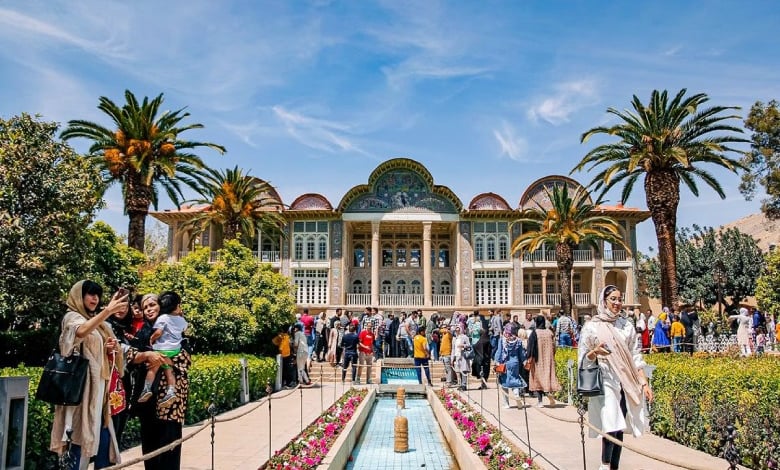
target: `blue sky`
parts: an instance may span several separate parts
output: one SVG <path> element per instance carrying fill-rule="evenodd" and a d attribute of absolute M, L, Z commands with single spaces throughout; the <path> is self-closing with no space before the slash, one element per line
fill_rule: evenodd
<path fill-rule="evenodd" d="M 10 0 L 0 3 L 0 116 L 34 112 L 64 124 L 71 119 L 86 119 L 110 124 L 96 108 L 99 95 L 121 104 L 125 88 L 140 96 L 165 93 L 165 110 L 187 106 L 194 122 L 204 123 L 205 129 L 191 132 L 189 138 L 220 143 L 229 149 L 224 157 L 206 149 L 201 153 L 208 165 L 222 169 L 237 165 L 274 184 L 286 204 L 307 191 L 324 194 L 335 207 L 348 188 L 366 182 L 371 171 L 385 159 L 409 156 L 429 168 L 437 184 L 448 185 L 466 205 L 476 194 L 495 191 L 515 207 L 530 182 L 549 174 L 566 174 L 599 139 L 580 145 L 579 136 L 591 127 L 610 123 L 606 108 L 627 108 L 634 93 L 646 102 L 653 88 L 708 93 L 712 104 L 742 106 L 744 115 L 753 102 L 780 98 L 780 60 L 775 41 L 780 11 L 777 1 L 725 2 L 451 1 L 333 1 L 229 2 L 203 1 L 135 2 Z M 737 190 L 739 176 L 715 170 L 727 193 L 725 202 L 703 185 L 699 199 L 683 189 L 678 224 L 720 225 L 759 210 L 759 201 L 746 202 Z M 108 207 L 98 216 L 123 233 L 127 232 L 119 190 L 107 193 Z M 640 224 L 638 247 L 656 246 L 652 222 Z M 641 185 L 637 185 L 628 205 L 646 208 Z M 586 184 L 591 175 L 576 172 L 573 177 Z M 86 141 L 72 141 L 78 151 L 86 150 Z M 607 197 L 614 203 L 620 196 L 617 190 Z"/>

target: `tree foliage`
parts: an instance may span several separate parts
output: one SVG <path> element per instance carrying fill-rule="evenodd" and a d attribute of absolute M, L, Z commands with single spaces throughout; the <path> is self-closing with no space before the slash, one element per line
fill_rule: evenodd
<path fill-rule="evenodd" d="M 135 286 L 140 282 L 139 267 L 145 263 L 147 258 L 140 252 L 123 244 L 121 239 L 109 225 L 99 220 L 87 229 L 87 245 L 85 261 L 86 265 L 82 278 L 90 279 L 100 284 L 108 295 L 112 294 L 118 288 L 122 286 Z"/>
<path fill-rule="evenodd" d="M 710 227 L 703 228 L 694 225 L 692 229 L 682 228 L 677 231 L 677 274 L 680 300 L 685 303 L 700 304 L 707 308 L 717 304 L 717 285 L 713 277 L 713 268 L 717 260 L 721 261 L 725 269 L 726 281 L 721 291 L 728 310 L 733 309 L 741 302 L 756 292 L 757 281 L 764 267 L 764 257 L 754 238 L 741 232 L 735 228 L 717 231 Z M 644 258 L 640 264 L 640 275 L 646 288 L 645 294 L 656 298 L 660 297 L 660 267 L 657 258 Z"/>
<path fill-rule="evenodd" d="M 189 254 L 178 263 L 162 264 L 144 274 L 139 291 L 145 293 L 173 290 L 182 294 L 185 317 L 191 324 L 190 335 L 195 341 L 198 352 L 271 352 L 270 340 L 279 328 L 294 321 L 295 304 L 290 283 L 287 278 L 273 271 L 268 265 L 258 264 L 251 251 L 236 241 L 227 241 L 224 248 L 218 251 L 218 260 L 211 264 L 209 248 L 201 248 Z"/>
<path fill-rule="evenodd" d="M 775 318 L 780 318 L 780 249 L 775 249 L 766 255 L 766 267 L 764 271 L 757 281 L 755 296 L 759 307 L 763 310 L 768 313 L 774 314 Z"/>
<path fill-rule="evenodd" d="M 727 155 L 738 151 L 729 145 L 746 141 L 738 136 L 743 130 L 727 123 L 733 119 L 741 119 L 736 115 L 726 113 L 740 108 L 723 106 L 703 107 L 710 100 L 706 94 L 701 93 L 685 97 L 686 90 L 682 89 L 670 100 L 667 91 L 654 90 L 646 106 L 635 94 L 631 103 L 633 110 L 620 111 L 609 107 L 607 112 L 619 120 L 618 124 L 608 127 L 602 126 L 591 129 L 580 136 L 583 143 L 598 134 L 617 137 L 619 141 L 600 145 L 588 152 L 572 171 L 591 170 L 599 166 L 603 167 L 590 184 L 603 195 L 616 185 L 622 185 L 621 202 L 627 201 L 637 181 L 643 177 L 646 202 L 655 226 L 661 266 L 661 296 L 663 304 L 672 305 L 678 301 L 677 280 L 674 275 L 676 258 L 675 237 L 681 182 L 697 197 L 699 193 L 697 181 L 701 181 L 715 190 L 721 198 L 726 198 L 721 185 L 705 167 L 715 165 L 735 172 L 742 165 Z"/>
<path fill-rule="evenodd" d="M 67 145 L 55 139 L 58 126 L 24 114 L 7 120 L 0 119 L 0 331 L 12 328 L 25 330 L 34 325 L 47 328 L 59 320 L 61 300 L 76 278 L 85 272 L 87 248 L 87 227 L 101 203 L 102 186 L 99 174 L 86 160 L 78 155 Z"/>
<path fill-rule="evenodd" d="M 740 190 L 749 201 L 755 194 L 757 186 L 761 185 L 769 197 L 762 201 L 762 211 L 769 219 L 780 219 L 780 112 L 777 101 L 773 100 L 766 104 L 759 101 L 752 106 L 749 114 L 745 121 L 745 127 L 753 132 L 751 139 L 751 151 L 747 153 L 743 159 L 743 164 L 750 170 L 743 174 Z"/>
<path fill-rule="evenodd" d="M 158 206 L 158 189 L 163 189 L 172 201 L 178 205 L 182 193 L 181 182 L 194 188 L 198 185 L 194 178 L 205 165 L 200 158 L 190 151 L 199 147 L 206 147 L 225 153 L 224 147 L 213 143 L 184 140 L 180 137 L 184 132 L 204 127 L 198 123 L 183 125 L 183 121 L 191 115 L 183 110 L 159 112 L 163 101 L 162 93 L 153 99 L 146 97 L 140 103 L 132 92 L 125 90 L 126 103 L 121 107 L 106 97 L 100 97 L 98 108 L 110 117 L 113 122 L 112 129 L 85 120 L 71 120 L 62 134 L 63 139 L 84 138 L 92 141 L 89 151 L 89 158 L 93 165 L 100 170 L 107 185 L 119 183 L 122 187 L 126 212 L 129 216 L 128 245 L 140 251 L 144 250 L 145 221 L 150 205 Z"/>

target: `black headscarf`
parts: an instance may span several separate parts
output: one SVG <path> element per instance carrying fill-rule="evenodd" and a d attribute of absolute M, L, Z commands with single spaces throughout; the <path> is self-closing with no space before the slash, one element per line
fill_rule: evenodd
<path fill-rule="evenodd" d="M 538 343 L 537 330 L 544 329 L 546 324 L 546 318 L 542 315 L 538 315 L 534 320 L 535 326 L 530 335 L 528 341 L 528 346 L 527 350 L 528 356 L 532 358 L 536 361 L 538 361 Z"/>

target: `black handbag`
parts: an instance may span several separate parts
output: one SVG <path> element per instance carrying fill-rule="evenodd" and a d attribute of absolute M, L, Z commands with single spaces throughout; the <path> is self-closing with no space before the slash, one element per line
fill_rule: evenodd
<path fill-rule="evenodd" d="M 598 365 L 598 361 L 594 367 L 583 368 L 584 361 L 582 361 L 578 369 L 577 384 L 577 393 L 583 396 L 589 397 L 592 396 L 598 396 L 603 394 L 603 381 L 600 367 Z"/>
<path fill-rule="evenodd" d="M 36 393 L 36 399 L 56 405 L 72 406 L 81 404 L 88 371 L 88 360 L 75 350 L 68 356 L 63 356 L 55 349 L 45 365 Z"/>

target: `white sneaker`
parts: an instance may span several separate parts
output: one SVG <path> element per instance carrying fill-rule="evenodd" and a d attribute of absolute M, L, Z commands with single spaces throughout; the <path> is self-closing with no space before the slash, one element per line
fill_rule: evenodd
<path fill-rule="evenodd" d="M 143 403 L 147 401 L 151 398 L 153 394 L 152 394 L 151 390 L 147 389 L 144 389 L 138 399 L 138 403 Z"/>
<path fill-rule="evenodd" d="M 505 403 L 503 405 L 502 403 L 502 408 L 506 409 L 510 409 L 512 407 L 509 404 Z"/>
<path fill-rule="evenodd" d="M 515 388 L 513 390 L 512 388 L 512 393 L 515 398 L 520 398 L 519 388 Z"/>
<path fill-rule="evenodd" d="M 605 464 L 601 464 L 599 467 L 599 470 L 610 470 L 610 469 L 609 465 Z"/>

